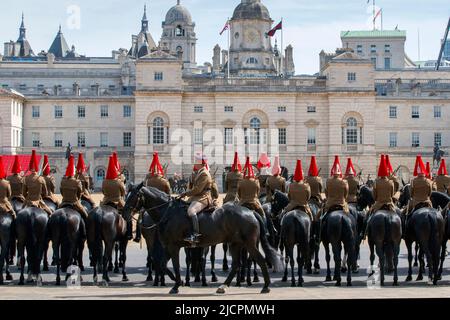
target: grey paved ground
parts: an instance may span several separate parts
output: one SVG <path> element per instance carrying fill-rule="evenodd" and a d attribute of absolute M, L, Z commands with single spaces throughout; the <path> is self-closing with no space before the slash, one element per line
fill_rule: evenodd
<path fill-rule="evenodd" d="M 281 282 L 282 274 L 271 274 L 273 284 L 271 293 L 267 295 L 259 295 L 262 284 L 256 284 L 251 287 L 230 287 L 225 296 L 219 296 L 214 293 L 220 284 L 214 283 L 205 288 L 195 282 L 191 288 L 181 287 L 179 296 L 172 296 L 168 294 L 172 282 L 167 280 L 168 286 L 163 288 L 154 288 L 151 283 L 146 283 L 146 255 L 145 244 L 141 249 L 139 244 L 130 242 L 128 253 L 127 269 L 130 282 L 121 282 L 121 275 L 110 274 L 112 281 L 108 287 L 97 286 L 93 284 L 92 269 L 88 267 L 84 274 L 81 289 L 69 290 L 63 282 L 61 287 L 55 287 L 55 267 L 50 267 L 50 271 L 43 273 L 43 282 L 42 286 L 31 285 L 17 286 L 19 276 L 17 268 L 12 266 L 14 280 L 0 288 L 0 299 L 121 299 L 187 299 L 191 300 L 200 299 L 239 299 L 243 300 L 262 299 L 341 299 L 400 298 L 435 298 L 450 297 L 450 262 L 446 260 L 443 279 L 436 288 L 428 283 L 425 275 L 425 281 L 405 283 L 407 269 L 406 248 L 402 246 L 399 271 L 400 277 L 400 287 L 392 287 L 392 275 L 388 275 L 386 279 L 386 287 L 379 289 L 368 289 L 367 284 L 367 268 L 369 264 L 369 254 L 367 244 L 362 245 L 361 259 L 359 263 L 361 267 L 359 274 L 353 275 L 353 287 L 349 288 L 345 287 L 336 288 L 332 282 L 325 283 L 325 262 L 322 249 L 321 265 L 322 269 L 320 275 L 305 275 L 305 284 L 303 288 L 290 288 L 290 281 L 286 283 Z M 226 273 L 221 271 L 221 260 L 223 256 L 221 245 L 218 245 L 218 260 L 216 267 L 220 282 L 224 280 Z M 417 274 L 417 268 L 414 268 L 414 280 Z M 84 264 L 88 265 L 87 252 Z M 51 258 L 51 250 L 49 250 L 49 258 Z M 210 267 L 208 262 L 208 272 Z"/>

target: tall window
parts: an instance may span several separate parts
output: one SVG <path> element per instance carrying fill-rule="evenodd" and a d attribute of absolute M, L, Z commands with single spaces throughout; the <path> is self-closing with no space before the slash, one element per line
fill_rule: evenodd
<path fill-rule="evenodd" d="M 96 171 L 96 178 L 97 182 L 101 182 L 100 183 L 104 180 L 106 175 L 105 174 L 105 170 L 101 168 Z"/>
<path fill-rule="evenodd" d="M 389 135 L 389 145 L 392 149 L 393 148 L 397 147 L 397 140 L 398 134 L 395 132 L 390 132 Z"/>
<path fill-rule="evenodd" d="M 377 51 L 377 46 L 375 45 L 371 45 L 371 53 L 376 53 Z"/>
<path fill-rule="evenodd" d="M 123 117 L 126 118 L 130 118 L 131 116 L 132 111 L 131 110 L 131 106 L 129 105 L 124 105 L 123 108 Z"/>
<path fill-rule="evenodd" d="M 278 131 L 279 145 L 286 145 L 287 143 L 287 129 L 285 128 L 279 128 Z"/>
<path fill-rule="evenodd" d="M 62 106 L 55 106 L 54 109 L 54 114 L 56 119 L 62 118 L 63 116 L 63 111 Z"/>
<path fill-rule="evenodd" d="M 412 147 L 420 147 L 420 133 L 414 132 L 412 134 Z"/>
<path fill-rule="evenodd" d="M 413 106 L 412 109 L 412 118 L 415 119 L 419 119 L 420 117 L 420 111 L 419 106 Z"/>
<path fill-rule="evenodd" d="M 441 106 L 434 106 L 434 118 L 436 119 L 440 119 L 442 116 L 442 111 Z"/>
<path fill-rule="evenodd" d="M 63 147 L 63 134 L 59 132 L 55 132 L 54 135 L 54 146 L 57 147 Z"/>
<path fill-rule="evenodd" d="M 384 68 L 387 69 L 391 69 L 391 58 L 388 58 L 388 57 L 384 59 Z"/>
<path fill-rule="evenodd" d="M 155 72 L 154 75 L 154 80 L 157 81 L 162 81 L 163 79 L 163 73 L 161 72 Z"/>
<path fill-rule="evenodd" d="M 308 128 L 307 144 L 310 145 L 316 145 L 316 128 Z"/>
<path fill-rule="evenodd" d="M 165 132 L 164 124 L 164 120 L 160 117 L 158 117 L 154 119 L 153 124 L 153 144 L 157 145 L 161 145 L 164 144 L 164 136 L 165 138 L 164 130 Z"/>
<path fill-rule="evenodd" d="M 203 143 L 203 129 L 201 128 L 194 128 L 194 144 L 198 145 L 202 145 Z"/>
<path fill-rule="evenodd" d="M 224 131 L 224 144 L 227 145 L 232 145 L 233 143 L 233 128 L 225 128 Z"/>
<path fill-rule="evenodd" d="M 108 147 L 108 133 L 106 132 L 101 132 L 100 135 L 100 147 Z"/>
<path fill-rule="evenodd" d="M 100 108 L 100 112 L 101 118 L 107 118 L 109 115 L 109 109 L 108 105 L 102 105 Z"/>
<path fill-rule="evenodd" d="M 32 106 L 32 118 L 40 118 L 40 107 L 38 106 Z"/>
<path fill-rule="evenodd" d="M 84 106 L 78 106 L 78 118 L 82 119 L 86 117 L 86 107 Z"/>
<path fill-rule="evenodd" d="M 377 63 L 377 58 L 376 57 L 372 57 L 371 59 L 371 63 L 376 67 Z"/>
<path fill-rule="evenodd" d="M 363 53 L 363 46 L 361 45 L 357 45 L 357 53 L 360 55 L 364 54 Z"/>
<path fill-rule="evenodd" d="M 354 145 L 358 144 L 358 124 L 356 119 L 354 118 L 349 118 L 346 123 L 347 126 L 346 131 L 346 144 L 349 145 Z"/>
<path fill-rule="evenodd" d="M 391 51 L 391 46 L 387 44 L 385 46 L 385 53 L 390 53 Z"/>
<path fill-rule="evenodd" d="M 261 124 L 261 120 L 258 118 L 255 117 L 250 120 L 249 143 L 253 145 L 258 144 L 260 144 L 260 136 Z"/>
<path fill-rule="evenodd" d="M 175 35 L 178 36 L 184 36 L 185 33 L 183 28 L 179 25 L 178 25 L 175 30 Z"/>
<path fill-rule="evenodd" d="M 352 72 L 350 73 L 348 73 L 348 81 L 356 81 L 356 73 Z"/>
<path fill-rule="evenodd" d="M 440 148 L 442 145 L 442 133 L 434 133 L 434 145 L 438 145 Z"/>
<path fill-rule="evenodd" d="M 84 132 L 78 132 L 77 135 L 77 145 L 79 148 L 82 147 L 86 147 L 86 137 Z"/>
<path fill-rule="evenodd" d="M 395 106 L 390 106 L 389 109 L 389 118 L 394 119 L 398 118 L 397 117 L 397 107 Z"/>
<path fill-rule="evenodd" d="M 123 146 L 126 147 L 131 147 L 132 141 L 132 133 L 130 132 L 124 132 L 123 135 Z"/>
<path fill-rule="evenodd" d="M 35 147 L 35 148 L 40 147 L 40 134 L 35 132 L 33 132 L 32 135 L 32 146 Z"/>

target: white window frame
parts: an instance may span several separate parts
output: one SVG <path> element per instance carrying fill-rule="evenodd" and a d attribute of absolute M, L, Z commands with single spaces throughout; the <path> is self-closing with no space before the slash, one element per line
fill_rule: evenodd
<path fill-rule="evenodd" d="M 440 106 L 434 106 L 433 111 L 434 115 L 434 119 L 441 119 L 442 117 L 442 107 Z"/>
<path fill-rule="evenodd" d="M 132 114 L 132 109 L 131 105 L 124 105 L 123 108 L 123 117 L 126 118 L 131 118 Z"/>
<path fill-rule="evenodd" d="M 398 133 L 396 132 L 390 132 L 389 135 L 389 146 L 390 148 L 394 148 L 398 147 Z"/>
<path fill-rule="evenodd" d="M 83 148 L 86 147 L 86 136 L 85 132 L 77 132 L 77 145 L 79 148 Z"/>
<path fill-rule="evenodd" d="M 398 113 L 397 115 L 398 107 L 396 106 L 389 106 L 389 118 L 392 119 L 397 119 L 398 115 Z"/>
<path fill-rule="evenodd" d="M 131 147 L 132 145 L 132 132 L 123 132 L 123 146 L 126 147 Z"/>
<path fill-rule="evenodd" d="M 317 138 L 316 135 L 317 131 L 315 127 L 309 127 L 311 128 L 307 128 L 307 145 L 310 146 L 315 146 L 317 142 Z"/>
<path fill-rule="evenodd" d="M 63 147 L 63 133 L 61 132 L 55 132 L 54 135 L 54 147 Z"/>
<path fill-rule="evenodd" d="M 348 75 L 348 80 L 349 82 L 353 82 L 356 81 L 356 73 L 354 72 L 349 72 Z"/>
<path fill-rule="evenodd" d="M 287 128 L 278 128 L 278 144 L 281 145 L 287 145 Z"/>
<path fill-rule="evenodd" d="M 411 118 L 414 119 L 420 119 L 420 107 L 418 106 L 412 106 L 411 109 Z"/>
<path fill-rule="evenodd" d="M 101 105 L 100 108 L 100 118 L 104 119 L 109 117 L 109 106 L 107 105 Z"/>
<path fill-rule="evenodd" d="M 38 132 L 32 132 L 32 147 L 35 148 L 39 148 L 41 145 L 40 137 L 40 133 Z"/>
<path fill-rule="evenodd" d="M 85 119 L 86 117 L 86 106 L 83 106 L 79 105 L 77 111 L 77 115 L 78 119 Z"/>
<path fill-rule="evenodd" d="M 203 106 L 194 106 L 194 113 L 203 113 L 204 111 L 204 110 Z"/>
<path fill-rule="evenodd" d="M 437 143 L 439 147 L 442 147 L 442 133 L 440 132 L 435 132 L 434 135 L 434 143 L 433 145 L 434 147 Z"/>
<path fill-rule="evenodd" d="M 418 132 L 413 132 L 411 136 L 411 145 L 413 148 L 417 148 L 420 147 L 420 133 Z"/>
<path fill-rule="evenodd" d="M 104 148 L 109 146 L 108 136 L 108 132 L 100 132 L 100 147 Z"/>
<path fill-rule="evenodd" d="M 163 81 L 164 77 L 163 72 L 155 72 L 154 75 L 154 80 L 157 81 Z"/>
<path fill-rule="evenodd" d="M 59 119 L 63 118 L 63 107 L 61 106 L 55 106 L 54 109 L 54 115 L 55 119 Z"/>
<path fill-rule="evenodd" d="M 307 113 L 316 113 L 316 106 L 310 105 L 308 105 L 307 108 Z"/>
<path fill-rule="evenodd" d="M 32 106 L 32 117 L 33 119 L 37 119 L 40 118 L 40 106 Z"/>

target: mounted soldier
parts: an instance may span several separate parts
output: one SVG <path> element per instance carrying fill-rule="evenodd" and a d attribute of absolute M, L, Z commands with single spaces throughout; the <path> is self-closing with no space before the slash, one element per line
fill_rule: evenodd
<path fill-rule="evenodd" d="M 279 156 L 276 156 L 275 159 L 274 164 L 272 168 L 272 175 L 267 178 L 266 183 L 266 202 L 270 203 L 271 201 L 272 203 L 272 197 L 273 193 L 277 190 L 281 191 L 282 193 L 286 193 L 286 180 L 281 176 L 281 172 L 280 161 Z"/>
<path fill-rule="evenodd" d="M 114 156 L 110 156 L 106 178 L 102 184 L 102 191 L 104 195 L 103 202 L 102 200 L 101 205 L 110 206 L 117 209 L 119 214 L 122 215 L 122 210 L 124 206 L 125 202 L 124 200 L 126 191 L 125 190 L 125 186 L 122 180 L 121 180 L 117 165 L 114 159 Z M 130 219 L 127 225 L 127 236 L 128 240 L 132 240 L 132 224 Z"/>
<path fill-rule="evenodd" d="M 327 198 L 324 210 L 323 211 L 325 214 L 324 219 L 328 212 L 338 210 L 342 210 L 344 213 L 349 214 L 349 209 L 347 199 L 349 192 L 349 187 L 347 182 L 342 177 L 342 171 L 338 156 L 335 156 L 335 160 L 331 172 L 331 177 L 327 180 L 325 193 Z"/>
<path fill-rule="evenodd" d="M 407 216 L 408 216 L 417 209 L 427 207 L 432 208 L 431 198 L 432 190 L 432 182 L 426 177 L 427 173 L 426 168 L 420 155 L 417 155 L 416 162 L 414 172 L 415 179 L 411 182 L 411 200 L 408 205 Z"/>
<path fill-rule="evenodd" d="M 69 158 L 68 164 L 65 175 L 61 181 L 60 188 L 62 197 L 62 201 L 59 208 L 70 207 L 76 211 L 79 212 L 84 221 L 84 222 L 87 227 L 87 222 L 88 214 L 84 208 L 81 203 L 81 198 L 83 193 L 83 189 L 82 182 L 75 177 L 75 172 L 74 157 L 71 155 Z"/>
<path fill-rule="evenodd" d="M 52 202 L 58 207 L 60 203 L 55 193 L 56 186 L 56 182 L 55 178 L 51 173 L 51 168 L 48 159 L 48 155 L 44 155 L 44 158 L 42 172 L 42 177 L 44 178 L 46 185 L 47 191 L 47 195 L 43 198 Z"/>
<path fill-rule="evenodd" d="M 308 183 L 304 181 L 304 179 L 301 160 L 297 160 L 297 163 L 294 176 L 293 181 L 289 186 L 288 191 L 288 197 L 290 201 L 288 205 L 284 211 L 284 213 L 288 213 L 294 210 L 299 209 L 307 213 L 312 222 L 313 220 L 313 216 L 310 208 L 308 202 L 311 197 L 311 189 Z"/>
<path fill-rule="evenodd" d="M 17 199 L 18 200 L 24 203 L 25 202 L 25 198 L 23 195 L 24 178 L 21 174 L 22 171 L 18 155 L 16 155 L 14 161 L 14 163 L 12 169 L 12 175 L 7 178 L 10 184 L 11 188 L 11 195 L 10 199 L 13 200 Z"/>
<path fill-rule="evenodd" d="M 356 171 L 352 162 L 352 158 L 348 158 L 346 170 L 345 175 L 345 179 L 344 179 L 348 184 L 349 188 L 349 192 L 347 198 L 347 202 L 350 204 L 356 204 L 359 191 L 359 182 L 357 178 L 356 177 Z"/>
<path fill-rule="evenodd" d="M 269 176 L 271 175 L 269 170 L 271 166 L 270 160 L 267 155 L 266 153 L 262 153 L 257 163 L 257 167 L 259 171 L 258 178 L 259 183 L 260 187 L 260 191 L 258 197 L 260 197 L 264 195 L 266 191 L 266 182 Z"/>
<path fill-rule="evenodd" d="M 393 182 L 394 186 L 394 194 L 393 199 L 394 203 L 398 202 L 398 201 L 400 197 L 400 185 L 399 180 L 393 169 L 392 164 L 391 164 L 389 155 L 385 155 L 386 166 L 388 170 L 388 176 L 389 180 Z"/>
<path fill-rule="evenodd" d="M 184 240 L 194 246 L 199 242 L 199 224 L 197 214 L 201 212 L 208 207 L 212 207 L 213 201 L 211 194 L 212 183 L 213 183 L 206 160 L 202 157 L 201 164 L 196 164 L 193 170 L 198 169 L 193 176 L 192 184 L 192 188 L 188 191 L 180 195 L 180 198 L 189 197 L 188 201 L 190 204 L 187 212 L 189 217 L 191 220 L 191 235 Z"/>
<path fill-rule="evenodd" d="M 310 165 L 308 173 L 308 175 L 305 180 L 306 183 L 308 183 L 311 189 L 311 200 L 315 201 L 318 207 L 321 207 L 321 205 L 325 199 L 323 191 L 323 184 L 322 179 L 319 175 L 319 170 L 317 165 L 316 158 L 315 156 L 312 156 Z"/>
<path fill-rule="evenodd" d="M 384 208 L 389 211 L 395 212 L 395 206 L 393 202 L 393 198 L 395 193 L 395 189 L 394 182 L 390 179 L 389 170 L 385 156 L 386 155 L 381 155 L 380 165 L 378 172 L 378 177 L 375 182 L 373 188 L 373 197 L 375 202 L 368 214 L 368 220 L 372 214 Z"/>
<path fill-rule="evenodd" d="M 10 198 L 12 193 L 10 184 L 8 180 L 6 178 L 6 171 L 4 167 L 3 161 L 1 155 L 0 157 L 0 214 L 5 215 L 5 214 L 9 214 L 13 217 L 13 221 L 15 219 L 16 215 L 10 202 L 9 199 Z"/>
<path fill-rule="evenodd" d="M 113 156 L 114 163 L 118 172 L 119 176 L 118 177 L 121 182 L 125 184 L 126 182 L 126 178 L 123 174 L 121 170 L 121 166 L 118 157 L 117 152 L 113 152 L 112 156 Z"/>
<path fill-rule="evenodd" d="M 441 161 L 439 170 L 437 175 L 434 180 L 436 187 L 437 191 L 440 192 L 450 195 L 450 176 L 448 176 L 448 174 L 445 159 L 442 159 Z"/>
<path fill-rule="evenodd" d="M 25 178 L 23 189 L 23 194 L 25 198 L 25 207 L 35 207 L 39 208 L 43 210 L 50 216 L 52 212 L 50 208 L 44 203 L 43 199 L 47 194 L 47 190 L 46 183 L 43 177 L 39 176 L 38 172 L 39 170 L 38 163 L 35 150 L 33 150 L 28 170 L 32 173 Z"/>
<path fill-rule="evenodd" d="M 88 175 L 86 174 L 87 170 L 85 163 L 84 158 L 82 153 L 79 153 L 76 169 L 76 173 L 75 178 L 79 180 L 80 181 L 82 186 L 82 190 L 81 199 L 87 201 L 92 207 L 92 208 L 96 207 L 96 204 L 90 193 L 91 183 Z"/>
<path fill-rule="evenodd" d="M 242 166 L 239 160 L 238 154 L 239 153 L 235 152 L 233 164 L 230 173 L 229 171 L 226 177 L 225 184 L 226 191 L 227 193 L 223 202 L 224 204 L 228 202 L 234 202 L 239 201 L 238 192 L 238 184 L 243 178 L 242 170 Z"/>

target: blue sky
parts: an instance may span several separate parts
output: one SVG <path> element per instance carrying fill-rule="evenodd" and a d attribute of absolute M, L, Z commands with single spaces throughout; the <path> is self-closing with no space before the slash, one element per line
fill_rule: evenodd
<path fill-rule="evenodd" d="M 72 1 L 60 0 L 43 0 L 38 2 L 29 0 L 23 0 L 15 2 L 11 2 L 0 11 L 0 43 L 17 39 L 21 13 L 25 11 L 25 21 L 27 29 L 27 37 L 35 53 L 49 48 L 61 23 L 64 34 L 69 45 L 75 45 L 79 53 L 91 56 L 110 56 L 112 50 L 130 47 L 131 35 L 139 32 L 144 3 L 148 5 L 148 17 L 150 21 L 150 30 L 156 42 L 161 37 L 161 23 L 170 7 L 176 4 L 176 0 L 111 0 L 107 1 L 81 0 Z M 312 74 L 318 71 L 319 65 L 318 53 L 323 49 L 329 53 L 341 46 L 340 30 L 370 29 L 371 9 L 365 0 L 332 1 L 328 0 L 263 0 L 276 24 L 283 16 L 284 22 L 284 47 L 291 43 L 294 47 L 294 56 L 297 74 Z M 421 60 L 437 59 L 440 47 L 440 40 L 443 36 L 450 12 L 449 0 L 377 0 L 376 5 L 384 10 L 384 29 L 394 29 L 397 24 L 401 30 L 406 30 L 408 35 L 406 47 L 407 54 L 414 60 L 418 60 L 418 28 L 420 32 L 420 44 Z M 219 33 L 228 17 L 232 16 L 233 10 L 241 0 L 214 1 L 210 0 L 181 0 L 181 3 L 189 9 L 196 24 L 196 32 L 198 37 L 197 60 L 199 64 L 212 60 L 212 49 L 217 42 L 226 49 L 227 39 L 225 34 L 220 38 Z M 74 5 L 80 7 L 80 28 L 70 28 L 68 24 L 71 20 L 67 9 Z"/>

